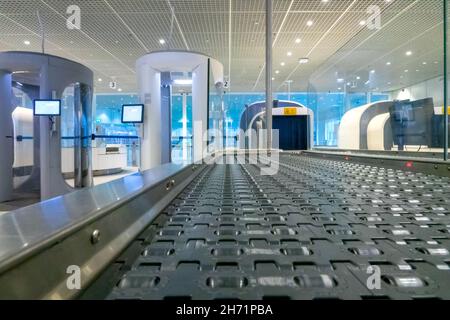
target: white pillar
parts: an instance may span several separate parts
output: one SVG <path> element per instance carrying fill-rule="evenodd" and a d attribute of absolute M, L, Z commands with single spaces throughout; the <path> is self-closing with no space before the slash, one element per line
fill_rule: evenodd
<path fill-rule="evenodd" d="M 138 69 L 139 83 L 139 89 L 141 102 L 145 104 L 144 121 L 143 127 L 144 129 L 144 135 L 142 140 L 141 153 L 141 170 L 146 170 L 161 166 L 161 156 L 162 152 L 161 139 L 162 134 L 161 113 L 161 92 L 160 88 L 161 82 L 161 74 L 147 64 Z"/>
<path fill-rule="evenodd" d="M 12 94 L 11 83 L 11 74 L 7 72 L 0 70 L 0 145 L 1 149 L 0 154 L 0 175 L 1 179 L 0 184 L 0 202 L 11 200 L 13 189 L 13 163 L 14 159 L 13 150 L 13 138 L 12 109 L 11 103 L 12 99 L 11 94 Z"/>

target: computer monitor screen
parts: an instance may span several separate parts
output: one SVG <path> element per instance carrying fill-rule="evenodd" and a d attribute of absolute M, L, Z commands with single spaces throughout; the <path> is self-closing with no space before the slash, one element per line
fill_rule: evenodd
<path fill-rule="evenodd" d="M 430 146 L 432 143 L 432 133 L 431 128 L 432 116 L 434 112 L 433 99 L 422 99 L 424 100 L 410 101 L 397 101 L 390 110 L 391 118 L 391 126 L 394 140 L 394 144 L 399 145 L 399 150 L 403 150 L 404 146 Z"/>
<path fill-rule="evenodd" d="M 36 99 L 38 100 L 34 100 L 34 106 L 33 111 L 35 116 L 60 116 L 61 114 L 61 100 L 44 100 Z"/>
<path fill-rule="evenodd" d="M 144 119 L 144 105 L 142 104 L 137 104 L 133 105 L 123 105 L 122 110 L 122 123 L 143 123 Z"/>

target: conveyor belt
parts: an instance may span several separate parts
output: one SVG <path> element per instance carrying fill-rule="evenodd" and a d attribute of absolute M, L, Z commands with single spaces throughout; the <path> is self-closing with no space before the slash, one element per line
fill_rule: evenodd
<path fill-rule="evenodd" d="M 282 155 L 279 173 L 274 176 L 262 176 L 255 165 L 216 165 L 203 172 L 166 209 L 152 227 L 141 254 L 117 283 L 108 299 L 233 299 L 269 299 L 274 298 L 297 299 L 389 299 L 450 298 L 450 213 L 447 209 L 450 201 L 450 179 L 420 174 L 302 156 Z M 369 266 L 379 267 L 381 271 L 381 289 L 369 290 L 367 283 Z"/>

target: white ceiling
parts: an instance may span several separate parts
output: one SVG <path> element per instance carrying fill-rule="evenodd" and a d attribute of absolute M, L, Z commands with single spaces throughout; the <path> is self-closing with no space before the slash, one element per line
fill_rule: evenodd
<path fill-rule="evenodd" d="M 213 56 L 224 64 L 226 75 L 230 75 L 232 92 L 264 91 L 265 0 L 79 0 L 0 0 L 0 51 L 12 50 L 41 51 L 40 29 L 36 12 L 40 12 L 46 32 L 46 52 L 80 62 L 91 68 L 103 82 L 96 81 L 98 92 L 111 92 L 107 82 L 116 80 L 123 92 L 136 92 L 135 61 L 147 52 L 166 48 L 198 51 Z M 337 89 L 352 81 L 356 82 L 357 89 L 390 90 L 442 75 L 443 45 L 443 25 L 442 0 L 329 0 L 325 3 L 321 0 L 274 0 L 274 87 L 279 91 L 285 91 L 285 80 L 293 80 L 292 91 L 306 90 L 309 80 L 318 91 Z M 370 30 L 359 22 L 368 19 L 367 7 L 377 5 L 381 8 L 382 29 Z M 81 8 L 81 30 L 70 30 L 66 27 L 67 7 L 74 4 Z M 175 16 L 173 36 L 170 40 L 171 13 L 170 4 L 174 7 Z M 298 58 L 310 57 L 310 64 L 298 65 Z M 160 45 L 159 39 L 166 39 L 167 45 Z M 412 51 L 413 55 L 406 57 L 405 51 Z M 343 78 L 345 83 L 337 83 L 337 78 Z M 313 26 L 306 26 L 309 20 L 313 21 Z M 30 41 L 30 45 L 24 45 L 25 40 Z M 371 83 L 363 85 L 370 77 Z M 387 68 L 387 61 L 393 63 Z"/>

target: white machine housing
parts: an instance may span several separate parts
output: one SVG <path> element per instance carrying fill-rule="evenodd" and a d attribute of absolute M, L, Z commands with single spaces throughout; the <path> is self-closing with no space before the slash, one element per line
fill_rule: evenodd
<path fill-rule="evenodd" d="M 192 97 L 193 141 L 193 161 L 197 163 L 202 161 L 207 155 L 208 104 L 209 80 L 213 81 L 218 86 L 222 84 L 224 77 L 222 64 L 211 57 L 199 53 L 182 51 L 161 51 L 148 54 L 138 59 L 136 65 L 140 98 L 145 107 L 141 155 L 141 170 L 148 170 L 163 164 L 162 154 L 170 152 L 171 144 L 163 139 L 163 130 L 170 128 L 171 124 L 161 112 L 161 73 L 172 72 L 192 72 Z M 210 69 L 213 79 L 209 79 Z"/>

